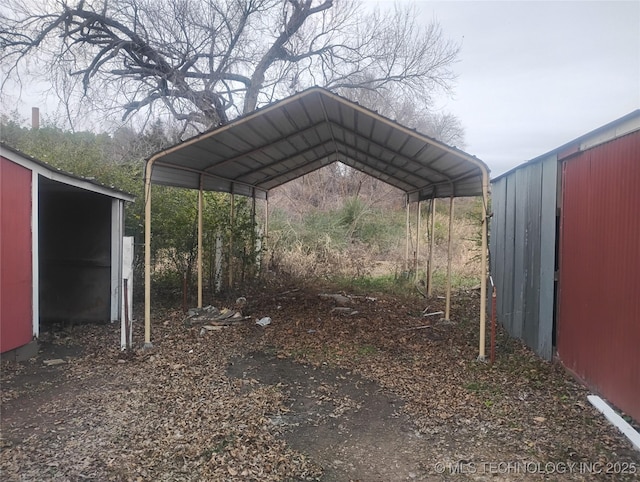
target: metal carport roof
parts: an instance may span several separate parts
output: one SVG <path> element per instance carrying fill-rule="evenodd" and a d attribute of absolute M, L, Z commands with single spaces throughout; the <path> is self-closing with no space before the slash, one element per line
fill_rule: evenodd
<path fill-rule="evenodd" d="M 477 158 L 393 121 L 375 112 L 319 87 L 314 87 L 277 102 L 154 154 L 147 162 L 145 173 L 145 346 L 150 347 L 150 308 L 151 184 L 160 184 L 193 189 L 225 192 L 266 199 L 269 190 L 335 162 L 341 162 L 405 191 L 408 203 L 440 197 L 483 196 L 482 227 L 480 341 L 479 358 L 484 358 L 486 296 L 487 210 L 489 168 Z M 202 210 L 202 195 L 199 195 L 198 259 L 201 260 Z M 202 300 L 202 276 L 200 260 L 198 265 L 199 307 Z"/>
<path fill-rule="evenodd" d="M 477 158 L 403 126 L 344 98 L 319 87 L 314 87 L 263 108 L 221 127 L 215 128 L 160 152 L 150 158 L 152 183 L 196 189 L 227 192 L 264 198 L 269 190 L 337 161 L 384 181 L 407 193 L 410 202 L 435 197 L 466 196 L 482 195 L 483 172 L 488 172 L 487 166 Z"/>

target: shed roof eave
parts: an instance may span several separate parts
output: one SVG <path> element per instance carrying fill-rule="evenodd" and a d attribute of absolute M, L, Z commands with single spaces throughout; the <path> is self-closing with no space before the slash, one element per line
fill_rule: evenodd
<path fill-rule="evenodd" d="M 570 148 L 575 146 L 579 146 L 588 140 L 602 133 L 622 125 L 629 122 L 629 129 L 621 132 L 616 132 L 610 137 L 601 142 L 605 142 L 640 129 L 640 109 L 637 109 L 624 116 L 597 128 L 557 147 L 543 154 L 529 160 L 523 162 L 503 173 L 491 179 L 492 183 L 512 174 L 516 171 L 529 165 L 544 161 L 553 156 L 556 156 Z M 589 148 L 596 146 L 589 144 Z"/>
<path fill-rule="evenodd" d="M 109 186 L 107 186 L 97 181 L 73 174 L 56 168 L 48 164 L 2 142 L 0 145 L 0 154 L 15 162 L 28 168 L 49 179 L 82 189 L 125 201 L 130 202 L 135 202 L 135 197 L 133 195 Z"/>

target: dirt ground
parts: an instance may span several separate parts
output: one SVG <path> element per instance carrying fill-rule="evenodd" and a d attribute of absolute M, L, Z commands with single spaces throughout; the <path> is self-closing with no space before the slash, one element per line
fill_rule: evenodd
<path fill-rule="evenodd" d="M 153 350 L 119 351 L 119 325 L 78 325 L 71 327 L 51 327 L 42 334 L 40 356 L 24 363 L 2 362 L 0 479 L 11 480 L 184 480 L 397 481 L 404 480 L 639 480 L 640 453 L 587 402 L 587 391 L 557 365 L 543 362 L 519 343 L 498 332 L 497 361 L 493 366 L 476 360 L 478 292 L 459 292 L 453 299 L 451 323 L 422 315 L 443 309 L 443 301 L 362 293 L 352 296 L 336 311 L 334 300 L 318 297 L 330 287 L 265 286 L 247 293 L 242 312 L 249 319 L 211 331 L 177 311 L 156 311 L 152 328 Z M 66 363 L 47 367 L 43 361 L 61 357 Z M 273 321 L 264 328 L 254 322 L 266 315 Z M 135 340 L 141 343 L 142 327 L 136 322 Z M 219 305 L 234 308 L 234 301 L 219 301 Z"/>

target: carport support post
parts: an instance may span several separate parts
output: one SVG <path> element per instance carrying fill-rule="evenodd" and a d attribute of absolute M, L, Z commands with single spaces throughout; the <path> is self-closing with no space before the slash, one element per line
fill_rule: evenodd
<path fill-rule="evenodd" d="M 432 288 L 433 280 L 432 276 L 433 270 L 433 255 L 435 235 L 435 205 L 436 199 L 434 196 L 431 200 L 431 217 L 430 222 L 431 222 L 429 251 L 427 271 L 427 297 L 432 297 Z"/>
<path fill-rule="evenodd" d="M 488 255 L 487 242 L 487 224 L 488 188 L 489 181 L 488 178 L 488 172 L 486 168 L 482 168 L 482 194 L 483 198 L 482 207 L 482 213 L 481 236 L 482 240 L 481 247 L 481 278 L 480 307 L 480 320 L 479 353 L 478 360 L 485 360 L 486 317 L 487 287 L 487 259 Z"/>
<path fill-rule="evenodd" d="M 454 211 L 454 197 L 453 194 L 450 198 L 449 219 L 448 243 L 447 262 L 447 273 L 446 292 L 446 296 L 445 319 L 448 320 L 450 319 L 451 291 L 451 284 L 452 246 L 452 234 Z"/>
<path fill-rule="evenodd" d="M 409 224 L 410 208 L 409 198 L 407 194 L 406 203 L 406 235 L 405 258 L 405 270 L 408 278 L 409 266 L 409 259 L 410 239 L 409 241 L 410 235 L 410 222 Z"/>
<path fill-rule="evenodd" d="M 234 224 L 235 224 L 235 196 L 233 192 L 230 195 L 230 225 L 229 248 L 228 275 L 229 289 L 231 289 L 233 285 L 233 267 L 234 263 L 233 250 Z"/>
<path fill-rule="evenodd" d="M 203 206 L 204 202 L 203 193 L 203 186 L 202 188 L 203 179 L 201 175 L 200 186 L 198 193 L 198 225 L 197 248 L 197 264 L 198 286 L 198 308 L 202 308 L 203 302 L 203 266 L 202 259 L 203 251 L 202 247 L 203 235 Z"/>
<path fill-rule="evenodd" d="M 257 231 L 258 227 L 256 221 L 256 206 L 255 187 L 252 191 L 251 217 L 251 248 L 252 262 L 251 277 L 255 277 L 256 274 L 255 269 L 256 265 L 254 262 L 257 256 L 256 251 L 256 245 Z"/>
<path fill-rule="evenodd" d="M 417 202 L 416 227 L 417 225 L 415 255 L 414 268 L 415 272 L 414 279 L 416 282 L 418 279 L 418 265 L 420 244 L 421 230 L 421 204 L 419 199 Z"/>
<path fill-rule="evenodd" d="M 269 238 L 269 203 L 268 192 L 265 197 L 264 214 L 264 233 L 263 235 L 264 239 L 262 249 L 263 252 L 261 256 L 261 268 L 264 272 L 268 272 L 269 261 L 270 259 L 268 250 L 270 249 Z"/>

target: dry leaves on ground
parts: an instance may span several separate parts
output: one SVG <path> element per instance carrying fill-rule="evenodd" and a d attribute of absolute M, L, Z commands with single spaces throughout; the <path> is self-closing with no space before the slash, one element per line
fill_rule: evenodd
<path fill-rule="evenodd" d="M 640 468 L 640 454 L 586 402 L 586 390 L 569 377 L 562 368 L 541 361 L 518 342 L 499 334 L 497 363 L 493 366 L 476 361 L 478 296 L 476 292 L 460 293 L 453 300 L 452 323 L 442 323 L 435 317 L 424 317 L 424 300 L 395 298 L 381 295 L 350 297 L 348 317 L 333 310 L 335 298 L 319 297 L 320 289 L 264 289 L 246 294 L 247 302 L 241 311 L 252 319 L 213 331 L 203 330 L 199 323 L 185 323 L 182 312 L 157 312 L 153 322 L 154 349 L 120 353 L 118 326 L 82 325 L 44 335 L 44 352 L 35 362 L 20 364 L 2 363 L 2 445 L 0 463 L 3 480 L 319 480 L 323 471 L 311 455 L 291 448 L 282 438 L 283 424 L 277 423 L 289 410 L 282 388 L 275 384 L 262 384 L 250 378 L 229 377 L 226 370 L 230 360 L 257 351 L 314 365 L 344 368 L 378 384 L 384 391 L 400 398 L 415 427 L 429 441 L 424 466 L 440 461 L 481 463 L 507 461 L 570 462 L 629 462 Z M 335 418 L 359 410 L 359 403 L 347 396 L 336 396 L 332 384 L 320 384 L 312 394 L 319 403 L 331 404 Z M 632 476 L 590 474 L 588 479 L 633 480 Z M 63 358 L 69 363 L 48 367 L 42 365 L 42 358 Z M 267 315 L 274 321 L 267 327 L 256 326 L 254 321 Z M 428 312 L 442 310 L 441 301 L 431 300 Z M 563 480 L 582 480 L 585 474 L 563 474 Z M 136 323 L 136 339 L 141 339 L 140 326 Z"/>

